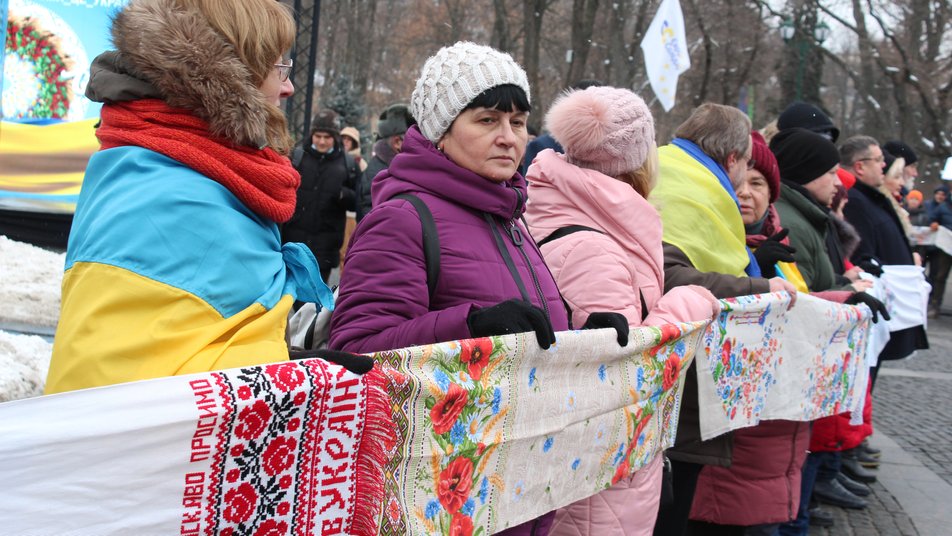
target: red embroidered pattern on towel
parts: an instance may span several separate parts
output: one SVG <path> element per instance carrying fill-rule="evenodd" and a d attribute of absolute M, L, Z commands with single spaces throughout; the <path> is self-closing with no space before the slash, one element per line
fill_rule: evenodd
<path fill-rule="evenodd" d="M 185 479 L 181 533 L 198 535 L 347 534 L 366 533 L 375 520 L 376 512 L 356 512 L 367 508 L 359 503 L 361 463 L 366 463 L 367 449 L 362 448 L 367 417 L 368 381 L 377 384 L 382 380 L 375 373 L 362 377 L 317 359 L 220 372 L 190 383 L 199 413 L 190 461 L 199 463 L 211 457 L 210 470 L 189 472 Z M 201 508 L 204 524 L 199 521 L 197 507 Z"/>

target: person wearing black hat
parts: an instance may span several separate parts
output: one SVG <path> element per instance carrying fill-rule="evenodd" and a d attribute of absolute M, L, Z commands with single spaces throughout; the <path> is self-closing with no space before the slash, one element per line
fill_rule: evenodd
<path fill-rule="evenodd" d="M 777 121 L 777 127 L 779 131 L 795 128 L 803 128 L 821 135 L 830 141 L 835 143 L 839 136 L 839 130 L 826 113 L 814 105 L 802 102 L 794 102 L 782 112 Z"/>
<path fill-rule="evenodd" d="M 831 290 L 862 290 L 868 283 L 856 283 L 855 287 L 842 285 L 836 277 L 830 253 L 839 254 L 838 247 L 829 248 L 831 238 L 835 240 L 834 216 L 829 208 L 836 193 L 839 182 L 836 174 L 840 157 L 835 145 L 823 136 L 802 128 L 781 130 L 772 140 L 770 146 L 776 157 L 781 177 L 780 197 L 775 205 L 786 228 L 790 230 L 790 244 L 796 248 L 794 257 L 807 285 L 812 292 Z M 868 503 L 852 491 L 867 492 L 865 486 L 839 474 L 841 469 L 861 473 L 864 478 L 875 480 L 875 475 L 851 464 L 843 465 L 841 451 L 858 445 L 864 437 L 860 434 L 850 434 L 838 424 L 839 415 L 817 421 L 817 426 L 823 427 L 823 441 L 811 441 L 809 461 L 804 470 L 804 500 L 808 500 L 812 488 L 813 497 L 824 503 L 849 508 L 865 508 Z M 865 303 L 875 311 L 886 310 L 882 303 L 863 292 L 854 292 L 845 303 Z M 804 502 L 797 520 L 790 526 L 805 529 L 808 518 L 804 511 L 807 507 Z M 808 467 L 815 476 L 815 485 L 807 481 Z"/>
<path fill-rule="evenodd" d="M 835 233 L 831 231 L 831 214 L 829 208 L 839 180 L 836 175 L 839 159 L 838 151 L 831 141 L 821 135 L 803 128 L 791 128 L 780 131 L 771 141 L 769 146 L 777 159 L 781 180 L 780 196 L 776 203 L 781 220 L 790 231 L 790 241 L 798 250 L 795 260 L 810 291 L 822 291 L 845 286 L 849 282 L 837 277 L 836 262 L 842 268 L 843 262 L 841 248 L 836 244 L 831 244 L 829 239 L 835 239 Z"/>
<path fill-rule="evenodd" d="M 388 168 L 392 159 L 401 152 L 404 135 L 409 128 L 416 123 L 409 111 L 407 104 L 393 104 L 383 111 L 379 117 L 377 127 L 377 141 L 373 146 L 371 159 L 358 188 L 358 198 L 356 216 L 358 223 L 372 209 L 371 193 L 371 187 L 374 177 L 380 172 Z"/>
<path fill-rule="evenodd" d="M 292 163 L 301 175 L 301 184 L 297 192 L 297 200 L 294 215 L 282 228 L 282 242 L 301 242 L 307 245 L 317 259 L 322 278 L 327 281 L 331 271 L 340 264 L 340 250 L 343 244 L 346 224 L 346 211 L 355 209 L 355 192 L 361 173 L 355 160 L 344 151 L 340 137 L 341 125 L 339 117 L 333 110 L 322 110 L 312 119 L 310 139 L 296 147 L 292 154 Z"/>
<path fill-rule="evenodd" d="M 907 191 L 915 188 L 915 180 L 918 176 L 918 169 L 917 165 L 918 159 L 917 155 L 913 149 L 907 144 L 901 141 L 896 140 L 892 140 L 886 142 L 883 146 L 884 150 L 898 158 L 903 158 L 905 162 L 903 173 L 904 185 Z"/>

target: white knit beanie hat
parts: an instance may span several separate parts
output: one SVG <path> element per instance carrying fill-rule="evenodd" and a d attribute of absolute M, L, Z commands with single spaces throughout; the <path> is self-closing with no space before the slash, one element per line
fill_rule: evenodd
<path fill-rule="evenodd" d="M 443 136 L 457 116 L 480 94 L 497 86 L 510 84 L 520 87 L 531 102 L 529 85 L 525 71 L 508 54 L 489 47 L 469 42 L 458 42 L 451 46 L 442 48 L 426 61 L 411 97 L 410 110 L 424 136 L 435 144 Z"/>

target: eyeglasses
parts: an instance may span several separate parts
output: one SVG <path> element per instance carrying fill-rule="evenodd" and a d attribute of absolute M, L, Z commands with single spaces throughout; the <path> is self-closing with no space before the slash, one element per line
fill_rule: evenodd
<path fill-rule="evenodd" d="M 278 71 L 280 80 L 283 82 L 287 81 L 290 75 L 291 70 L 293 66 L 293 60 L 289 59 L 287 64 L 281 63 L 277 63 L 273 65 Z"/>
<path fill-rule="evenodd" d="M 867 161 L 873 161 L 880 164 L 885 162 L 885 157 L 881 155 L 878 157 L 869 157 L 857 159 L 858 162 Z"/>

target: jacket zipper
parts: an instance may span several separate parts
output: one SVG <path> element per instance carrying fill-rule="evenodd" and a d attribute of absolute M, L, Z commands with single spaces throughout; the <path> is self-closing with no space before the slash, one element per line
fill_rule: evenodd
<path fill-rule="evenodd" d="M 548 305 L 541 287 L 541 284 L 529 257 L 524 248 L 524 238 L 515 220 L 511 220 L 507 231 L 512 241 L 521 254 L 531 277 L 546 318 L 551 324 L 551 320 Z"/>

